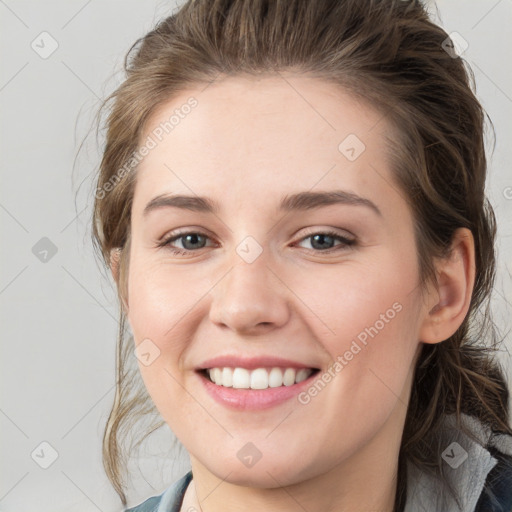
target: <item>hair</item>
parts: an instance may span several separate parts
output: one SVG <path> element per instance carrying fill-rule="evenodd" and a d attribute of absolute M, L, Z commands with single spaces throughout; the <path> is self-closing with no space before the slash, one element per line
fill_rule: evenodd
<path fill-rule="evenodd" d="M 399 453 L 395 512 L 402 511 L 406 498 L 406 461 L 448 483 L 443 474 L 440 445 L 443 416 L 454 413 L 461 430 L 461 413 L 472 415 L 496 432 L 510 434 L 507 384 L 494 353 L 501 342 L 491 316 L 490 297 L 494 286 L 496 221 L 493 210 L 485 195 L 486 163 L 484 136 L 485 113 L 474 93 L 474 76 L 463 59 L 444 50 L 449 34 L 430 20 L 427 8 L 418 0 L 189 0 L 132 45 L 124 60 L 125 80 L 102 104 L 99 113 L 106 111 L 106 139 L 98 174 L 92 226 L 94 246 L 109 268 L 112 249 L 120 251 L 118 290 L 120 302 L 119 334 L 116 351 L 116 396 L 103 434 L 103 462 L 106 473 L 125 506 L 126 449 L 123 443 L 128 433 L 140 435 L 140 442 L 165 423 L 160 419 L 143 434 L 132 427 L 136 421 L 156 411 L 135 367 L 129 370 L 133 358 L 133 340 L 126 332 L 126 316 L 121 302 L 126 296 L 130 246 L 130 216 L 136 177 L 136 166 L 109 188 L 140 144 L 148 118 L 160 106 L 191 86 L 211 83 L 221 76 L 245 75 L 252 77 L 290 71 L 331 82 L 380 111 L 396 132 L 388 141 L 394 181 L 410 206 L 413 216 L 421 290 L 428 282 L 436 284 L 435 259 L 449 255 L 455 229 L 467 228 L 473 233 L 475 248 L 475 280 L 467 316 L 454 334 L 442 343 L 423 345 L 414 369 L 414 379 Z"/>

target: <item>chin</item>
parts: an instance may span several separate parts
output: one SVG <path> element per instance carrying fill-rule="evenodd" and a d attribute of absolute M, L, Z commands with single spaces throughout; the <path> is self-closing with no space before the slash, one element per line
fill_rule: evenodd
<path fill-rule="evenodd" d="M 312 468 L 299 468 L 291 466 L 289 460 L 276 461 L 275 459 L 264 461 L 262 457 L 253 467 L 246 467 L 238 461 L 232 463 L 214 467 L 206 466 L 207 469 L 219 479 L 234 485 L 245 487 L 258 488 L 268 488 L 268 489 L 297 484 L 313 476 Z"/>

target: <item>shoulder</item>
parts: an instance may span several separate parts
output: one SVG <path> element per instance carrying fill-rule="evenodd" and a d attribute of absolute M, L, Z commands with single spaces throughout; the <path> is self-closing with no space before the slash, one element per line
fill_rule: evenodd
<path fill-rule="evenodd" d="M 134 507 L 125 510 L 124 512 L 157 512 L 159 504 L 160 504 L 162 495 L 149 498 L 142 503 Z"/>
<path fill-rule="evenodd" d="M 442 455 L 442 471 L 444 479 L 437 478 L 408 462 L 407 469 L 407 498 L 405 512 L 440 510 L 444 512 L 512 512 L 512 436 L 494 432 L 474 417 L 462 414 L 460 419 L 466 430 L 461 430 L 453 415 L 445 416 L 444 427 L 439 444 Z M 467 430 L 471 432 L 471 436 L 466 435 Z"/>
<path fill-rule="evenodd" d="M 179 512 L 187 486 L 192 478 L 192 472 L 190 471 L 170 486 L 160 495 L 148 498 L 142 503 L 134 507 L 124 510 L 124 512 Z"/>

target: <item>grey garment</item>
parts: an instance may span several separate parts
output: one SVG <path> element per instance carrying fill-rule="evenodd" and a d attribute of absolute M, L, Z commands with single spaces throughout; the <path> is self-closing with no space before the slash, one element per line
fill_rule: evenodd
<path fill-rule="evenodd" d="M 156 512 L 180 512 L 180 510 L 185 492 L 192 478 L 192 472 L 190 471 L 162 494 L 161 502 Z M 188 507 L 192 509 L 184 512 L 199 512 L 193 507 Z"/>
<path fill-rule="evenodd" d="M 460 500 L 460 507 L 445 485 L 412 465 L 407 465 L 407 498 L 404 512 L 512 512 L 509 506 L 512 498 L 512 436 L 493 434 L 476 419 L 463 414 L 461 418 L 462 423 L 474 434 L 477 440 L 473 440 L 456 427 L 454 415 L 446 416 L 444 422 L 443 437 L 440 447 L 444 466 L 443 473 L 457 492 Z M 138 506 L 124 512 L 179 512 L 187 486 L 193 477 L 190 471 L 158 496 L 150 498 Z M 498 497 L 500 501 L 494 506 L 489 505 L 485 495 L 486 483 L 488 476 L 494 468 L 500 469 L 499 475 L 507 479 L 510 483 L 504 482 L 505 493 Z M 504 465 L 497 460 L 490 452 L 503 454 L 506 459 Z M 200 512 L 191 507 L 187 512 Z"/>
<path fill-rule="evenodd" d="M 410 464 L 407 467 L 407 499 L 404 512 L 429 512 L 433 511 L 454 512 L 476 512 L 476 508 L 485 486 L 488 475 L 498 462 L 488 448 L 493 448 L 512 458 L 512 436 L 492 434 L 490 430 L 479 422 L 476 418 L 462 414 L 461 421 L 477 438 L 478 442 L 469 437 L 456 427 L 454 415 L 445 416 L 442 445 L 443 473 L 452 486 L 457 491 L 460 501 L 460 508 L 455 499 L 446 487 L 441 482 Z"/>
<path fill-rule="evenodd" d="M 184 495 L 187 487 L 192 478 L 192 472 L 190 471 L 175 482 L 160 495 L 148 499 L 139 505 L 135 507 L 125 510 L 125 512 L 179 512 L 182 504 Z M 193 510 L 188 510 L 185 512 L 200 512 Z"/>

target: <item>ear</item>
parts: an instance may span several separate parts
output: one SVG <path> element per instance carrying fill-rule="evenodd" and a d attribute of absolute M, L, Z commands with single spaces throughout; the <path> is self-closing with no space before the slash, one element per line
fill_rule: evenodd
<path fill-rule="evenodd" d="M 110 268 L 113 278 L 117 285 L 119 285 L 119 263 L 121 253 L 121 249 L 119 248 L 113 248 L 110 252 Z"/>
<path fill-rule="evenodd" d="M 120 264 L 120 260 L 122 249 L 120 248 L 113 248 L 110 253 L 110 267 L 112 275 L 116 283 L 118 292 L 118 296 L 121 301 L 123 307 L 124 313 L 128 312 L 128 307 L 127 303 L 122 295 L 121 284 L 119 281 Z"/>
<path fill-rule="evenodd" d="M 470 230 L 466 228 L 460 228 L 455 231 L 452 241 L 451 253 L 445 258 L 436 263 L 438 281 L 437 289 L 430 292 L 427 300 L 425 317 L 421 326 L 419 336 L 420 341 L 430 344 L 442 342 L 452 336 L 463 322 L 469 309 L 475 278 L 474 238 Z"/>

